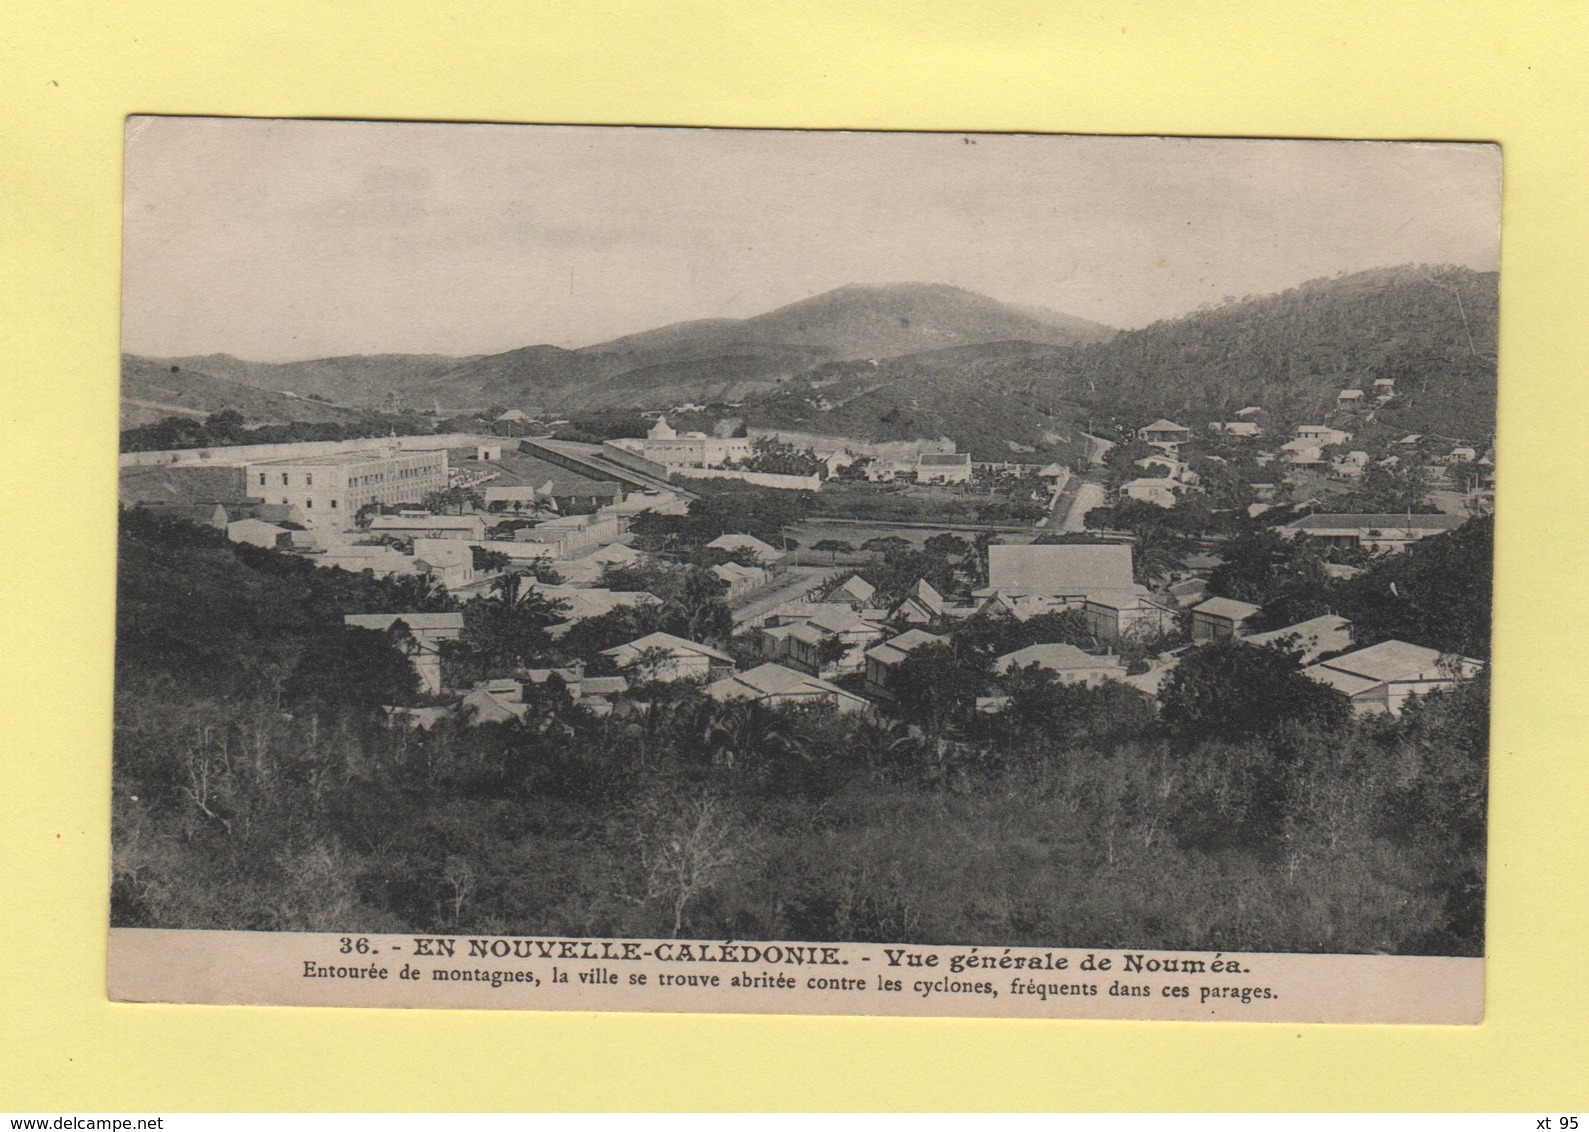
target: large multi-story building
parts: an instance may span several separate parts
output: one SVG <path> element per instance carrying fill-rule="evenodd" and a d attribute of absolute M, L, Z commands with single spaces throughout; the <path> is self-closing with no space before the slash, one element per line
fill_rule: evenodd
<path fill-rule="evenodd" d="M 351 522 L 355 513 L 366 504 L 418 503 L 428 494 L 446 489 L 449 481 L 447 453 L 444 449 L 413 451 L 401 451 L 395 448 L 359 450 L 247 464 L 244 485 L 250 496 L 298 508 L 309 523 Z"/>

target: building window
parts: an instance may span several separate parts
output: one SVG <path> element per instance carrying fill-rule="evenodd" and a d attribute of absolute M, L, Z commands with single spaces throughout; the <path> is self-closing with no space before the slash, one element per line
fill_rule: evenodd
<path fill-rule="evenodd" d="M 332 499 L 330 502 L 330 509 L 337 509 L 338 503 L 336 499 Z"/>
<path fill-rule="evenodd" d="M 306 498 L 305 505 L 305 509 L 312 509 L 313 505 L 313 501 L 312 498 Z"/>
<path fill-rule="evenodd" d="M 313 486 L 313 479 L 312 474 L 306 474 L 305 481 L 307 486 Z"/>
<path fill-rule="evenodd" d="M 282 473 L 281 476 L 282 485 L 287 486 L 289 482 L 289 477 L 287 473 Z"/>
<path fill-rule="evenodd" d="M 259 483 L 262 487 L 266 482 L 266 478 L 267 478 L 265 473 L 259 473 Z"/>

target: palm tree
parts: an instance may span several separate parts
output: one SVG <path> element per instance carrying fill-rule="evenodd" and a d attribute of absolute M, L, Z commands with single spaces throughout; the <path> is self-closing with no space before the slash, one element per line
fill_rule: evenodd
<path fill-rule="evenodd" d="M 713 762 L 728 766 L 742 764 L 756 757 L 808 757 L 803 745 L 789 731 L 780 715 L 758 700 L 740 700 L 727 703 L 708 717 L 704 737 L 704 745 L 711 754 Z"/>

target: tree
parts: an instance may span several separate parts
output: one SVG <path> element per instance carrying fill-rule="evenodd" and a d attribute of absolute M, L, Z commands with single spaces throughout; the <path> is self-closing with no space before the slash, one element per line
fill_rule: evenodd
<path fill-rule="evenodd" d="M 1159 692 L 1161 717 L 1167 729 L 1185 745 L 1209 739 L 1237 741 L 1269 734 L 1288 722 L 1299 722 L 1326 731 L 1344 726 L 1349 712 L 1345 699 L 1335 691 L 1303 675 L 1294 654 L 1273 646 L 1259 647 L 1237 641 L 1225 641 L 1194 648 L 1184 655 Z"/>
<path fill-rule="evenodd" d="M 743 856 L 743 833 L 723 804 L 714 795 L 706 794 L 685 800 L 672 799 L 653 805 L 648 816 L 649 831 L 641 843 L 641 859 L 646 878 L 646 900 L 664 900 L 670 919 L 671 934 L 675 939 L 682 932 L 689 903 L 712 889 L 725 872 Z"/>
<path fill-rule="evenodd" d="M 1481 659 L 1489 657 L 1493 564 L 1493 517 L 1477 517 L 1448 533 L 1420 540 L 1403 551 L 1379 561 L 1343 587 L 1341 612 L 1352 620 L 1354 638 L 1364 644 L 1392 638 Z"/>
<path fill-rule="evenodd" d="M 991 679 L 991 659 L 972 650 L 957 650 L 949 644 L 929 643 L 912 650 L 895 668 L 888 684 L 900 716 L 923 727 L 932 735 L 941 735 L 953 720 L 964 718 L 974 709 L 975 698 L 984 692 Z"/>
<path fill-rule="evenodd" d="M 861 549 L 884 559 L 897 556 L 910 551 L 912 546 L 909 540 L 899 536 L 890 535 L 869 539 L 862 543 Z"/>
<path fill-rule="evenodd" d="M 835 668 L 850 654 L 852 645 L 837 634 L 825 638 L 816 646 L 815 657 L 820 672 Z"/>
<path fill-rule="evenodd" d="M 452 486 L 448 488 L 426 494 L 421 501 L 421 506 L 433 512 L 445 512 L 452 509 L 457 514 L 462 515 L 466 508 L 485 509 L 484 497 L 476 490 L 459 486 Z"/>
<path fill-rule="evenodd" d="M 478 572 L 497 572 L 505 570 L 511 565 L 511 559 L 504 553 L 476 545 L 472 547 L 473 568 Z"/>
<path fill-rule="evenodd" d="M 838 553 L 852 554 L 856 548 L 848 541 L 835 539 L 823 539 L 813 544 L 812 549 L 816 551 L 830 553 L 830 564 L 836 564 L 836 558 Z"/>
<path fill-rule="evenodd" d="M 336 633 L 310 646 L 297 660 L 282 690 L 289 703 L 327 712 L 350 709 L 372 718 L 384 704 L 411 704 L 419 693 L 419 677 L 405 655 L 386 632 L 343 627 Z"/>

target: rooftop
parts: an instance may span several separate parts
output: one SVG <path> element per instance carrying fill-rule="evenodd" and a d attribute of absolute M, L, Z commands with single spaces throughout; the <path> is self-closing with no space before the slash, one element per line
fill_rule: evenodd
<path fill-rule="evenodd" d="M 1122 667 L 1116 658 L 1092 655 L 1071 644 L 1065 643 L 1047 643 L 1031 645 L 998 657 L 995 663 L 995 670 L 1002 673 L 1014 669 L 1020 669 L 1035 664 L 1053 671 L 1105 668 L 1117 669 Z"/>
<path fill-rule="evenodd" d="M 1132 568 L 1132 548 L 1126 544 L 1099 544 L 1023 545 L 994 544 L 988 547 L 989 565 L 988 588 L 1014 595 L 1025 594 L 1080 595 L 1092 591 L 1130 589 L 1133 585 Z"/>
<path fill-rule="evenodd" d="M 924 453 L 919 456 L 919 466 L 963 467 L 970 464 L 970 453 Z"/>
<path fill-rule="evenodd" d="M 1350 632 L 1351 622 L 1343 617 L 1331 614 L 1317 617 L 1279 629 L 1251 635 L 1245 638 L 1247 643 L 1255 645 L 1289 644 L 1301 650 L 1303 663 L 1310 663 L 1323 653 L 1340 651 L 1349 648 L 1353 642 Z"/>
<path fill-rule="evenodd" d="M 707 693 L 717 699 L 750 698 L 773 695 L 830 695 L 852 699 L 858 698 L 834 684 L 776 663 L 768 662 L 743 672 L 737 673 L 708 686 Z"/>
<path fill-rule="evenodd" d="M 1241 621 L 1259 612 L 1260 607 L 1258 605 L 1222 597 L 1213 597 L 1193 607 L 1193 612 L 1229 619 L 1233 621 Z"/>
<path fill-rule="evenodd" d="M 1326 667 L 1335 671 L 1380 682 L 1416 680 L 1436 678 L 1445 674 L 1441 653 L 1437 650 L 1397 640 L 1390 640 L 1331 659 L 1316 667 Z M 1465 662 L 1465 668 L 1476 662 Z"/>
<path fill-rule="evenodd" d="M 660 649 L 670 652 L 688 652 L 700 654 L 729 663 L 734 660 L 731 656 L 712 647 L 664 632 L 653 632 L 642 637 L 610 649 L 602 650 L 603 655 L 618 657 L 631 652 L 638 653 L 653 649 Z"/>
<path fill-rule="evenodd" d="M 384 447 L 358 450 L 326 453 L 321 455 L 295 457 L 251 462 L 260 466 L 349 466 L 387 461 L 394 458 L 433 457 L 446 454 L 444 449 L 414 449 L 390 451 Z"/>
<path fill-rule="evenodd" d="M 886 664 L 894 664 L 901 660 L 913 650 L 923 645 L 944 643 L 946 638 L 918 629 L 912 629 L 867 650 L 865 655 Z"/>

